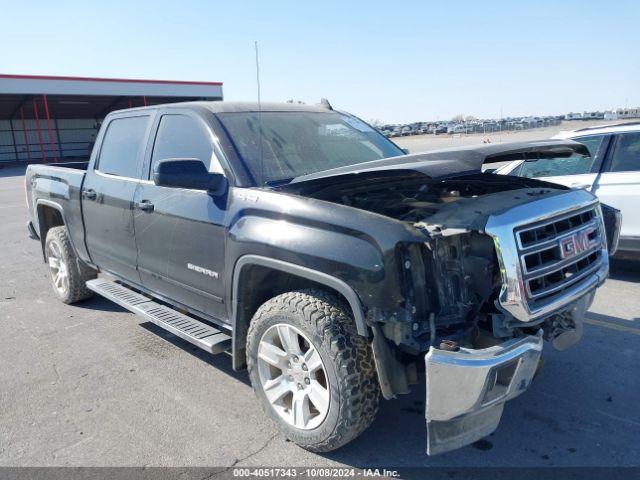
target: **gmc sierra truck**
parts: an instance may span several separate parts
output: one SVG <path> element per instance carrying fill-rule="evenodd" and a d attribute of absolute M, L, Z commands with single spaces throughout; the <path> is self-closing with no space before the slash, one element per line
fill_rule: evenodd
<path fill-rule="evenodd" d="M 409 155 L 357 117 L 333 110 L 327 101 L 318 106 L 211 102 L 193 102 L 116 111 L 105 118 L 88 163 L 29 166 L 25 177 L 30 237 L 40 240 L 55 294 L 68 305 L 97 293 L 212 354 L 230 352 L 235 370 L 247 368 L 258 401 L 288 439 L 307 449 L 321 453 L 338 448 L 363 433 L 375 417 L 381 396 L 387 399 L 406 393 L 426 375 L 427 454 L 436 454 L 464 446 L 496 430 L 505 402 L 526 391 L 537 372 L 544 340 L 563 350 L 580 339 L 583 316 L 608 273 L 607 235 L 614 242 L 621 222 L 617 211 L 601 206 L 592 194 L 533 179 L 481 173 L 483 163 L 554 156 L 589 155 L 584 145 L 568 140 L 486 146 Z"/>

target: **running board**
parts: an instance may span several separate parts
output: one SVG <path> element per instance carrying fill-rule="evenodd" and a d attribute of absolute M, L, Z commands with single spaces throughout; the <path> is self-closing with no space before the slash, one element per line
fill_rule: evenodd
<path fill-rule="evenodd" d="M 211 326 L 154 301 L 118 283 L 102 278 L 86 281 L 87 288 L 127 309 L 179 337 L 213 354 L 221 353 L 228 350 L 231 345 L 231 337 L 219 330 Z"/>

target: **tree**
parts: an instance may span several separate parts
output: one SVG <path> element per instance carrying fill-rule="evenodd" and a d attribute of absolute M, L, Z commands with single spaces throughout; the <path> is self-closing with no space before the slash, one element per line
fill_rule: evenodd
<path fill-rule="evenodd" d="M 452 119 L 452 122 L 459 123 L 464 121 L 464 115 L 462 114 L 457 114 L 459 115 L 455 115 Z"/>

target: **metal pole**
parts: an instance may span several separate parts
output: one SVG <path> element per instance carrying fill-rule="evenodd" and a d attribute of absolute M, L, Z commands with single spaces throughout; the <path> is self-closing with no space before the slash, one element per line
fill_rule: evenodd
<path fill-rule="evenodd" d="M 143 103 L 145 107 L 149 105 L 147 105 L 147 100 L 146 96 L 141 97 L 143 98 Z"/>
<path fill-rule="evenodd" d="M 12 140 L 14 149 L 15 157 L 15 161 L 19 161 L 19 156 L 17 147 L 17 143 L 15 133 L 13 127 L 13 119 L 9 119 L 9 123 Z"/>
<path fill-rule="evenodd" d="M 23 131 L 25 143 L 27 150 L 27 155 L 28 161 L 31 161 L 31 157 L 29 141 L 27 134 L 26 124 L 25 120 L 23 107 L 20 107 L 20 111 Z"/>
<path fill-rule="evenodd" d="M 36 125 L 37 133 L 42 155 L 42 161 L 45 162 L 46 160 L 46 156 L 40 123 L 36 99 L 34 97 L 33 102 L 33 106 Z"/>
<path fill-rule="evenodd" d="M 54 158 L 54 162 L 58 162 L 58 156 L 55 147 L 52 127 L 51 124 L 51 120 L 49 112 L 48 103 L 46 94 L 43 94 L 43 101 L 47 123 L 47 127 L 48 131 L 50 144 L 53 154 Z"/>
<path fill-rule="evenodd" d="M 54 119 L 55 133 L 57 140 L 57 144 L 58 146 L 57 151 L 58 157 L 59 159 L 63 159 L 63 151 L 61 141 L 60 131 L 58 121 L 57 119 Z"/>

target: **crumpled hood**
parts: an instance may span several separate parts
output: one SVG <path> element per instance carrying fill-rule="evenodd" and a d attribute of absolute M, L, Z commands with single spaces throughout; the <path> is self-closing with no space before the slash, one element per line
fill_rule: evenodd
<path fill-rule="evenodd" d="M 463 173 L 475 173 L 480 172 L 484 164 L 527 159 L 567 157 L 577 154 L 589 157 L 589 151 L 583 144 L 570 140 L 542 140 L 540 141 L 469 146 L 431 151 L 427 152 L 387 158 L 318 172 L 298 177 L 291 181 L 290 184 L 344 175 L 378 171 L 401 170 L 413 170 L 424 174 L 432 178 L 445 177 Z"/>

